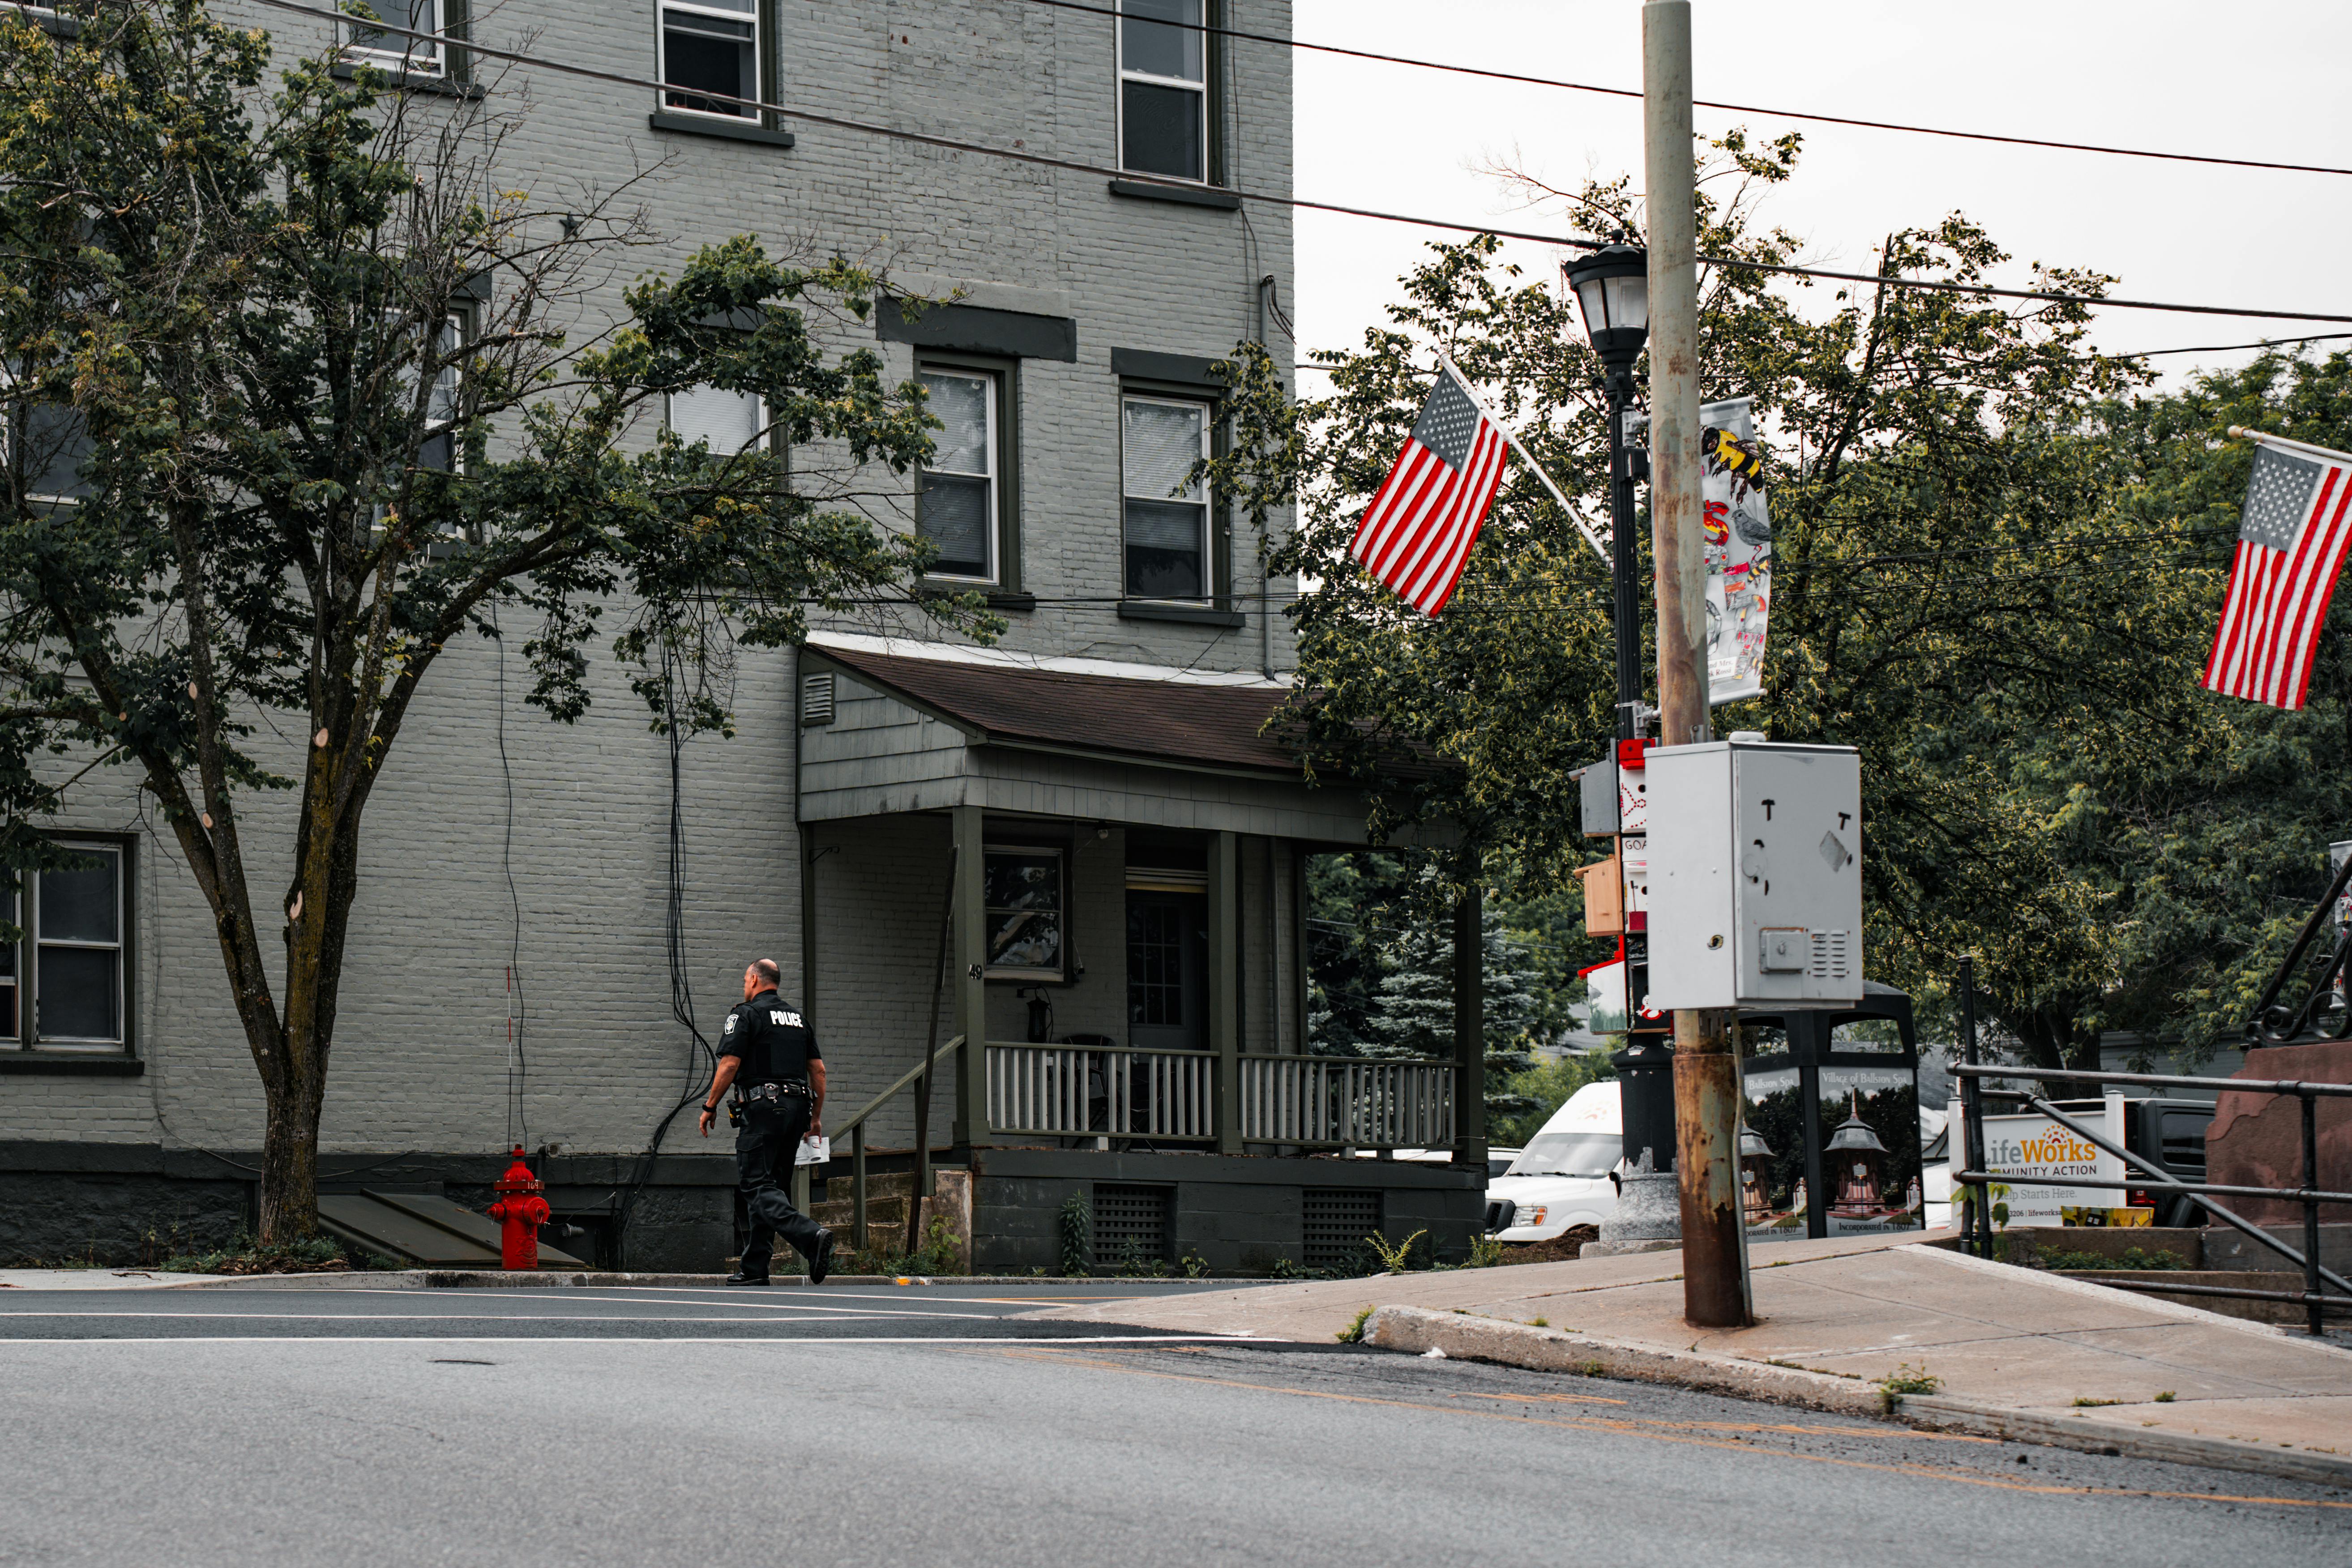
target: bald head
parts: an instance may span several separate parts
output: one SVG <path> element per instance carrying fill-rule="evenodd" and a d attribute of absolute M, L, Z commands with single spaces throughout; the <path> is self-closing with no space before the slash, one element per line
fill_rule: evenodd
<path fill-rule="evenodd" d="M 753 962 L 745 971 L 743 995 L 747 1001 L 762 992 L 779 988 L 781 980 L 781 968 L 774 960 L 761 959 Z"/>

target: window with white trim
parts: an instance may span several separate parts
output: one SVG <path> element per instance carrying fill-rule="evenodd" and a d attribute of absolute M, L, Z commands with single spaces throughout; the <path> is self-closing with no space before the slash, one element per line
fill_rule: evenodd
<path fill-rule="evenodd" d="M 445 357 L 465 347 L 472 338 L 470 311 L 455 308 L 446 318 L 441 331 L 432 339 L 431 353 L 439 361 L 426 404 L 425 438 L 419 447 L 418 467 L 446 473 L 463 473 L 463 360 Z"/>
<path fill-rule="evenodd" d="M 658 0 L 658 79 L 664 85 L 661 106 L 667 110 L 737 118 L 756 118 L 759 111 L 729 99 L 760 100 L 761 0 Z"/>
<path fill-rule="evenodd" d="M 361 10 L 386 26 L 435 36 L 420 38 L 370 26 L 356 17 L 346 20 L 346 53 L 358 62 L 418 75 L 441 75 L 446 65 L 440 36 L 444 31 L 445 0 L 358 0 Z"/>
<path fill-rule="evenodd" d="M 918 377 L 927 390 L 929 410 L 943 427 L 935 434 L 933 458 L 919 472 L 917 502 L 917 532 L 938 548 L 929 574 L 936 577 L 983 583 L 997 582 L 1000 495 L 1000 379 L 988 372 L 926 369 Z"/>
<path fill-rule="evenodd" d="M 1197 182 L 1208 180 L 1209 107 L 1205 0 L 1120 0 L 1118 50 L 1120 167 L 1129 171 Z"/>
<path fill-rule="evenodd" d="M 0 1043 L 11 1048 L 37 1047 L 79 1051 L 119 1050 L 126 1045 L 127 852 L 121 843 L 62 839 L 58 845 L 83 863 L 71 868 L 24 874 L 20 893 L 0 897 L 0 910 L 24 927 L 22 941 L 0 950 Z"/>
<path fill-rule="evenodd" d="M 708 383 L 667 395 L 666 416 L 668 428 L 688 447 L 702 441 L 714 458 L 732 458 L 759 443 L 766 424 L 763 400 L 752 393 L 726 390 Z"/>
<path fill-rule="evenodd" d="M 1209 504 L 1205 486 L 1192 477 L 1195 464 L 1210 456 L 1211 410 L 1206 403 L 1128 395 L 1122 400 L 1121 426 L 1125 594 L 1132 598 L 1197 601 L 1213 596 Z"/>

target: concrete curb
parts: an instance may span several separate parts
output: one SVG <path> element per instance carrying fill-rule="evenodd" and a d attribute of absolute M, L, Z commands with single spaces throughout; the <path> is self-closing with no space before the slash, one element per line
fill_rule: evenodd
<path fill-rule="evenodd" d="M 320 1289 L 604 1289 L 625 1287 L 709 1289 L 724 1288 L 725 1275 L 545 1270 L 519 1272 L 427 1269 L 212 1277 L 164 1284 L 163 1289 L 301 1290 Z M 1071 1283 L 1069 1276 L 902 1276 L 834 1274 L 820 1289 L 840 1286 L 1036 1285 Z M 804 1275 L 775 1276 L 770 1289 L 810 1289 Z M 1117 1284 L 1112 1279 L 1079 1282 Z M 1211 1279 L 1201 1283 L 1234 1283 Z"/>
<path fill-rule="evenodd" d="M 2251 1445 L 2193 1435 L 2128 1431 L 2084 1416 L 2054 1416 L 1938 1395 L 1894 1396 L 1892 1410 L 1875 1384 L 1796 1367 L 1642 1347 L 1504 1320 L 1406 1306 L 1381 1306 L 1364 1323 L 1364 1343 L 1408 1354 L 1440 1350 L 1447 1356 L 1543 1371 L 1654 1383 L 1854 1416 L 1899 1419 L 1918 1426 L 2108 1455 L 2233 1470 L 2323 1485 L 2352 1485 L 2352 1457 L 2257 1448 Z"/>

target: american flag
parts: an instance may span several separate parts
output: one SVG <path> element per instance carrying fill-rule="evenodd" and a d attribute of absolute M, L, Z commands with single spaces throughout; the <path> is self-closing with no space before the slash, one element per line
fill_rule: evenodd
<path fill-rule="evenodd" d="M 1435 385 L 1386 479 L 1368 508 L 1349 546 L 1349 553 L 1381 581 L 1429 616 L 1437 614 L 1452 595 L 1501 479 L 1509 447 L 1507 435 L 1469 393 L 1450 363 L 1441 365 Z"/>
<path fill-rule="evenodd" d="M 2352 456 L 2314 447 L 2274 446 L 2258 445 L 2228 590 L 2203 684 L 2210 689 L 2291 710 L 2305 703 L 2318 637 L 2352 534 Z"/>

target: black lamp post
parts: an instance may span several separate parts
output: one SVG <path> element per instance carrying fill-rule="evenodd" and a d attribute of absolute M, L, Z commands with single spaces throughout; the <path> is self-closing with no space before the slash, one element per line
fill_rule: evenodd
<path fill-rule="evenodd" d="M 1647 259 L 1644 250 L 1615 243 L 1601 247 L 1566 268 L 1567 281 L 1578 296 L 1591 346 L 1604 364 L 1609 432 L 1610 489 L 1617 689 L 1617 739 L 1629 740 L 1639 736 L 1642 682 L 1633 487 L 1643 454 L 1625 442 L 1624 420 L 1635 395 L 1633 371 L 1647 336 Z"/>
<path fill-rule="evenodd" d="M 1591 346 L 1603 363 L 1608 419 L 1614 636 L 1617 694 L 1615 734 L 1619 742 L 1633 741 L 1643 734 L 1643 670 L 1634 485 L 1647 474 L 1646 452 L 1626 440 L 1626 420 L 1636 394 L 1633 370 L 1648 337 L 1647 253 L 1633 246 L 1613 243 L 1593 251 L 1564 268 L 1567 281 L 1577 295 Z M 1654 1032 L 1630 1033 L 1626 1048 L 1612 1058 L 1620 1072 L 1624 1149 L 1631 1159 L 1650 1148 L 1656 1171 L 1671 1169 L 1675 1155 L 1672 1057 Z M 1625 938 L 1628 1024 L 1638 1024 L 1642 998 L 1646 989 L 1646 933 L 1629 931 Z"/>

